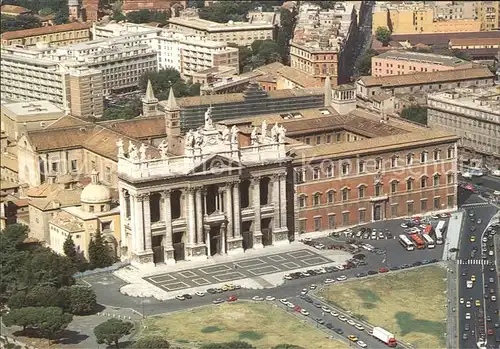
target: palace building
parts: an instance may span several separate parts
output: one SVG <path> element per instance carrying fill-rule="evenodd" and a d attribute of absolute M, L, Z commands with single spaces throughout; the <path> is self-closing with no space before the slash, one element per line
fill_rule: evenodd
<path fill-rule="evenodd" d="M 218 254 L 233 254 L 251 248 L 257 248 L 289 242 L 288 223 L 291 215 L 287 214 L 293 206 L 286 196 L 292 187 L 287 187 L 287 172 L 291 159 L 286 156 L 285 130 L 276 124 L 268 130 L 265 121 L 258 135 L 255 127 L 250 136 L 241 134 L 236 126 L 230 128 L 213 124 L 210 107 L 205 116 L 205 124 L 194 132 L 190 131 L 180 139 L 183 145 L 174 155 L 165 142 L 159 145 L 160 157 L 148 158 L 146 154 L 147 145 L 142 144 L 138 150 L 133 144 L 125 154 L 122 142 L 118 142 L 118 168 L 120 204 L 122 209 L 121 232 L 122 254 L 131 259 L 132 263 L 143 264 L 202 259 Z"/>

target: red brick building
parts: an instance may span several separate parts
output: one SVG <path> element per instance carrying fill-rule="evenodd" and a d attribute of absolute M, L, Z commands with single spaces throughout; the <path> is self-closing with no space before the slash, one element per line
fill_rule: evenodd
<path fill-rule="evenodd" d="M 177 4 L 181 5 L 183 9 L 187 8 L 188 0 L 124 0 L 122 9 L 123 13 L 125 13 L 142 10 L 143 9 L 154 11 L 168 11 L 172 7 Z"/>

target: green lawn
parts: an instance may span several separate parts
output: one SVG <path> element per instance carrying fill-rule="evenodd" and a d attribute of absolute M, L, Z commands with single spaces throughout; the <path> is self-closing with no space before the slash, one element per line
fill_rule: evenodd
<path fill-rule="evenodd" d="M 404 341 L 412 344 L 418 348 L 446 348 L 445 340 L 446 324 L 443 320 L 446 316 L 446 292 L 447 287 L 445 279 L 446 275 L 446 269 L 439 266 L 429 266 L 412 270 L 397 272 L 330 286 L 319 292 L 327 301 L 349 311 L 358 316 L 362 316 L 373 325 L 380 326 L 395 334 Z"/>
<path fill-rule="evenodd" d="M 321 331 L 274 305 L 263 303 L 237 302 L 237 303 L 203 307 L 189 311 L 150 317 L 145 320 L 145 326 L 138 336 L 161 335 L 170 341 L 172 345 L 183 344 L 189 347 L 194 347 L 198 344 L 204 343 L 223 342 L 241 340 L 246 341 L 261 349 L 268 349 L 276 345 L 284 343 L 299 345 L 307 349 L 348 349 L 347 345 L 340 341 L 328 339 L 326 333 Z"/>

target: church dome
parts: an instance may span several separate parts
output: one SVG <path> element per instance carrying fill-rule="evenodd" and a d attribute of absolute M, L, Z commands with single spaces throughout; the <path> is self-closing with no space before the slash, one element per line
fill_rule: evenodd
<path fill-rule="evenodd" d="M 92 204 L 101 203 L 106 203 L 111 201 L 111 194 L 110 189 L 106 186 L 99 183 L 98 178 L 98 172 L 94 170 L 92 172 L 92 179 L 91 183 L 86 186 L 81 193 L 80 199 L 82 203 Z"/>

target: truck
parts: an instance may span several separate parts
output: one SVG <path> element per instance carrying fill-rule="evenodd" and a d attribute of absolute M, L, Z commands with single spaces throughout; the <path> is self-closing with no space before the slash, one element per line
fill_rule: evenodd
<path fill-rule="evenodd" d="M 373 337 L 379 340 L 384 343 L 389 347 L 395 347 L 397 346 L 397 342 L 394 335 L 391 333 L 380 327 L 374 327 L 373 330 Z"/>

